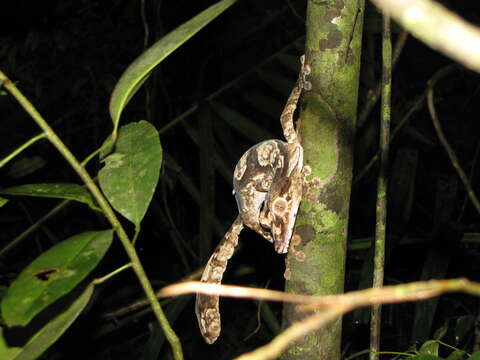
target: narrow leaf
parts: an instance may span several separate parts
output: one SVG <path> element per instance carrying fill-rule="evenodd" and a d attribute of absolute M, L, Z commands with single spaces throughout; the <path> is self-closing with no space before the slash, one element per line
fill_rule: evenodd
<path fill-rule="evenodd" d="M 2 328 L 0 328 L 0 358 L 3 360 L 33 360 L 37 358 L 57 340 L 68 328 L 78 316 L 88 303 L 92 295 L 94 286 L 90 284 L 81 295 L 63 312 L 59 314 L 36 333 L 35 333 L 23 347 L 8 347 L 3 336 Z"/>
<path fill-rule="evenodd" d="M 106 196 L 114 208 L 126 218 L 135 224 L 139 224 L 144 217 L 157 185 L 162 161 L 162 150 L 157 130 L 148 121 L 142 121 L 121 127 L 116 145 L 115 152 L 104 159 L 105 165 L 99 172 L 99 183 Z"/>
<path fill-rule="evenodd" d="M 219 116 L 233 128 L 243 135 L 250 139 L 255 143 L 265 140 L 274 138 L 274 135 L 272 133 L 257 125 L 258 121 L 253 120 L 246 117 L 241 114 L 233 109 L 219 103 L 212 103 L 212 108 L 215 112 Z"/>
<path fill-rule="evenodd" d="M 118 126 L 120 115 L 130 99 L 136 92 L 149 75 L 152 70 L 162 61 L 175 50 L 188 40 L 200 30 L 233 4 L 237 0 L 222 0 L 206 9 L 159 40 L 143 53 L 128 67 L 119 80 L 114 89 L 110 101 L 110 113 L 114 126 L 114 134 L 116 134 Z"/>
<path fill-rule="evenodd" d="M 444 359 L 435 355 L 425 354 L 419 354 L 414 356 L 409 358 L 409 359 L 416 360 L 442 360 Z"/>
<path fill-rule="evenodd" d="M 25 268 L 10 286 L 1 304 L 3 318 L 8 326 L 23 326 L 29 323 L 33 317 L 57 300 L 68 293 L 86 277 L 97 265 L 103 257 L 112 242 L 113 230 L 104 230 L 106 231 L 87 232 L 76 235 L 58 244 L 46 251 Z"/>
<path fill-rule="evenodd" d="M 8 201 L 8 199 L 1 197 L 0 198 L 0 207 L 3 207 Z"/>
<path fill-rule="evenodd" d="M 18 179 L 19 178 L 24 177 L 42 168 L 47 164 L 46 160 L 39 156 L 35 156 L 31 157 L 26 157 L 20 158 L 11 164 L 6 174 L 10 177 Z"/>
<path fill-rule="evenodd" d="M 439 346 L 439 342 L 436 340 L 429 340 L 422 344 L 422 345 L 419 350 L 419 354 L 433 355 L 437 356 L 438 354 Z"/>
<path fill-rule="evenodd" d="M 78 184 L 64 183 L 44 183 L 42 184 L 26 184 L 0 190 L 0 194 L 5 195 L 30 196 L 39 197 L 65 199 L 72 200 L 84 203 L 94 210 L 101 211 L 95 203 L 94 199 L 86 188 Z"/>
<path fill-rule="evenodd" d="M 450 354 L 446 359 L 447 360 L 463 360 L 466 353 L 465 351 L 461 350 L 456 350 L 451 353 Z"/>

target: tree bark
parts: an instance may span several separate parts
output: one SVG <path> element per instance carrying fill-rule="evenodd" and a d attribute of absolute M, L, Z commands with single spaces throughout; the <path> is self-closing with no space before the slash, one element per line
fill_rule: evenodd
<path fill-rule="evenodd" d="M 312 72 L 308 77 L 313 89 L 304 95 L 304 107 L 300 114 L 301 122 L 300 130 L 304 151 L 305 165 L 312 167 L 312 173 L 307 180 L 318 179 L 320 186 L 310 189 L 302 201 L 294 234 L 286 262 L 286 291 L 305 294 L 323 295 L 343 292 L 350 193 L 352 181 L 353 149 L 357 104 L 364 6 L 364 0 L 309 0 L 307 11 L 306 63 L 311 65 Z M 283 355 L 282 359 L 340 359 L 341 318 L 326 327 L 310 334 L 293 346 Z M 285 304 L 283 314 L 283 327 L 302 319 L 305 315 L 295 311 L 295 305 Z"/>

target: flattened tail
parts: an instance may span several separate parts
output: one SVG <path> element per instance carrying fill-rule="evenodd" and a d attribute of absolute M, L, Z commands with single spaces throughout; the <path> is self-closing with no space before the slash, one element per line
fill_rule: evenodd
<path fill-rule="evenodd" d="M 239 214 L 226 233 L 206 264 L 201 279 L 202 282 L 221 284 L 222 279 L 229 260 L 231 258 L 238 243 L 239 235 L 244 226 Z M 215 295 L 207 295 L 197 293 L 196 298 L 195 311 L 201 334 L 206 342 L 210 344 L 214 343 L 220 334 L 221 328 L 221 321 L 219 309 L 219 297 Z"/>

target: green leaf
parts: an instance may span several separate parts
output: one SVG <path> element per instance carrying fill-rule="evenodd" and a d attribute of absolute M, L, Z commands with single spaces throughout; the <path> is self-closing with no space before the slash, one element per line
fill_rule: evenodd
<path fill-rule="evenodd" d="M 418 354 L 418 355 L 411 357 L 408 359 L 415 360 L 442 360 L 443 358 L 434 355 L 426 354 Z"/>
<path fill-rule="evenodd" d="M 24 157 L 19 159 L 12 163 L 8 170 L 7 175 L 13 178 L 20 178 L 28 175 L 42 168 L 47 164 L 46 160 L 39 156 L 34 156 L 32 157 Z"/>
<path fill-rule="evenodd" d="M 450 354 L 446 359 L 447 360 L 463 360 L 466 353 L 465 351 L 457 349 L 451 353 Z"/>
<path fill-rule="evenodd" d="M 120 116 L 127 103 L 158 64 L 210 22 L 233 4 L 237 0 L 222 0 L 206 9 L 159 40 L 139 56 L 125 71 L 120 78 L 113 91 L 110 101 L 110 113 L 114 126 L 114 138 L 116 134 Z"/>
<path fill-rule="evenodd" d="M 478 351 L 474 353 L 467 359 L 472 360 L 480 360 L 480 351 Z"/>
<path fill-rule="evenodd" d="M 0 207 L 3 207 L 8 201 L 8 199 L 1 197 L 0 198 Z"/>
<path fill-rule="evenodd" d="M 429 355 L 433 355 L 438 356 L 439 344 L 438 340 L 429 340 L 422 344 L 422 345 L 419 350 L 419 353 Z"/>
<path fill-rule="evenodd" d="M 33 360 L 37 358 L 60 337 L 78 316 L 88 303 L 93 293 L 94 286 L 90 284 L 80 296 L 63 312 L 59 314 L 31 337 L 25 345 L 21 347 L 8 347 L 3 335 L 3 329 L 0 327 L 0 358 L 3 360 Z"/>
<path fill-rule="evenodd" d="M 84 203 L 94 210 L 101 211 L 101 210 L 95 203 L 93 198 L 90 193 L 85 187 L 78 184 L 64 183 L 44 183 L 42 184 L 26 184 L 0 190 L 0 194 L 6 195 L 29 196 L 51 198 L 56 198 L 72 200 Z"/>
<path fill-rule="evenodd" d="M 8 287 L 4 286 L 0 286 L 0 301 L 2 300 L 5 295 L 7 291 Z"/>
<path fill-rule="evenodd" d="M 25 268 L 10 286 L 1 304 L 3 318 L 8 326 L 23 326 L 29 323 L 33 317 L 57 300 L 69 292 L 85 278 L 98 264 L 108 249 L 113 239 L 113 230 L 104 230 L 106 231 L 87 232 L 76 235 L 58 244 L 46 251 Z"/>
<path fill-rule="evenodd" d="M 446 321 L 445 324 L 436 330 L 433 335 L 433 339 L 437 340 L 441 340 L 444 337 L 448 330 L 448 321 Z"/>
<path fill-rule="evenodd" d="M 144 216 L 151 200 L 159 178 L 159 174 L 162 161 L 162 149 L 157 131 L 154 126 L 146 121 L 135 122 L 121 127 L 116 145 L 115 152 L 104 159 L 105 165 L 99 172 L 99 183 L 107 198 L 115 209 L 134 224 L 139 224 Z"/>
<path fill-rule="evenodd" d="M 459 342 L 464 339 L 467 335 L 471 334 L 472 329 L 475 325 L 475 318 L 471 315 L 464 315 L 457 318 L 455 325 L 455 331 L 454 329 L 455 338 L 459 340 L 457 341 Z"/>

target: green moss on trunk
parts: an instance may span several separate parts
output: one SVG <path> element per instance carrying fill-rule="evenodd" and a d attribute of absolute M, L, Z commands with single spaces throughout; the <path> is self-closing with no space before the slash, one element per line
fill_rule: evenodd
<path fill-rule="evenodd" d="M 308 4 L 307 23 L 306 58 L 313 69 L 309 79 L 312 83 L 312 90 L 305 95 L 303 109 L 301 113 L 301 133 L 306 165 L 312 167 L 312 174 L 308 179 L 318 178 L 321 186 L 310 190 L 307 197 L 303 199 L 297 221 L 296 230 L 287 259 L 286 278 L 286 290 L 290 292 L 319 295 L 343 292 L 349 204 L 352 175 L 353 143 L 356 114 L 364 4 L 362 0 L 336 0 L 326 1 L 310 0 Z M 337 320 L 325 328 L 311 334 L 298 342 L 284 354 L 283 359 L 340 359 L 341 321 Z M 283 316 L 284 327 L 306 315 L 295 312 L 295 305 L 285 305 Z"/>

